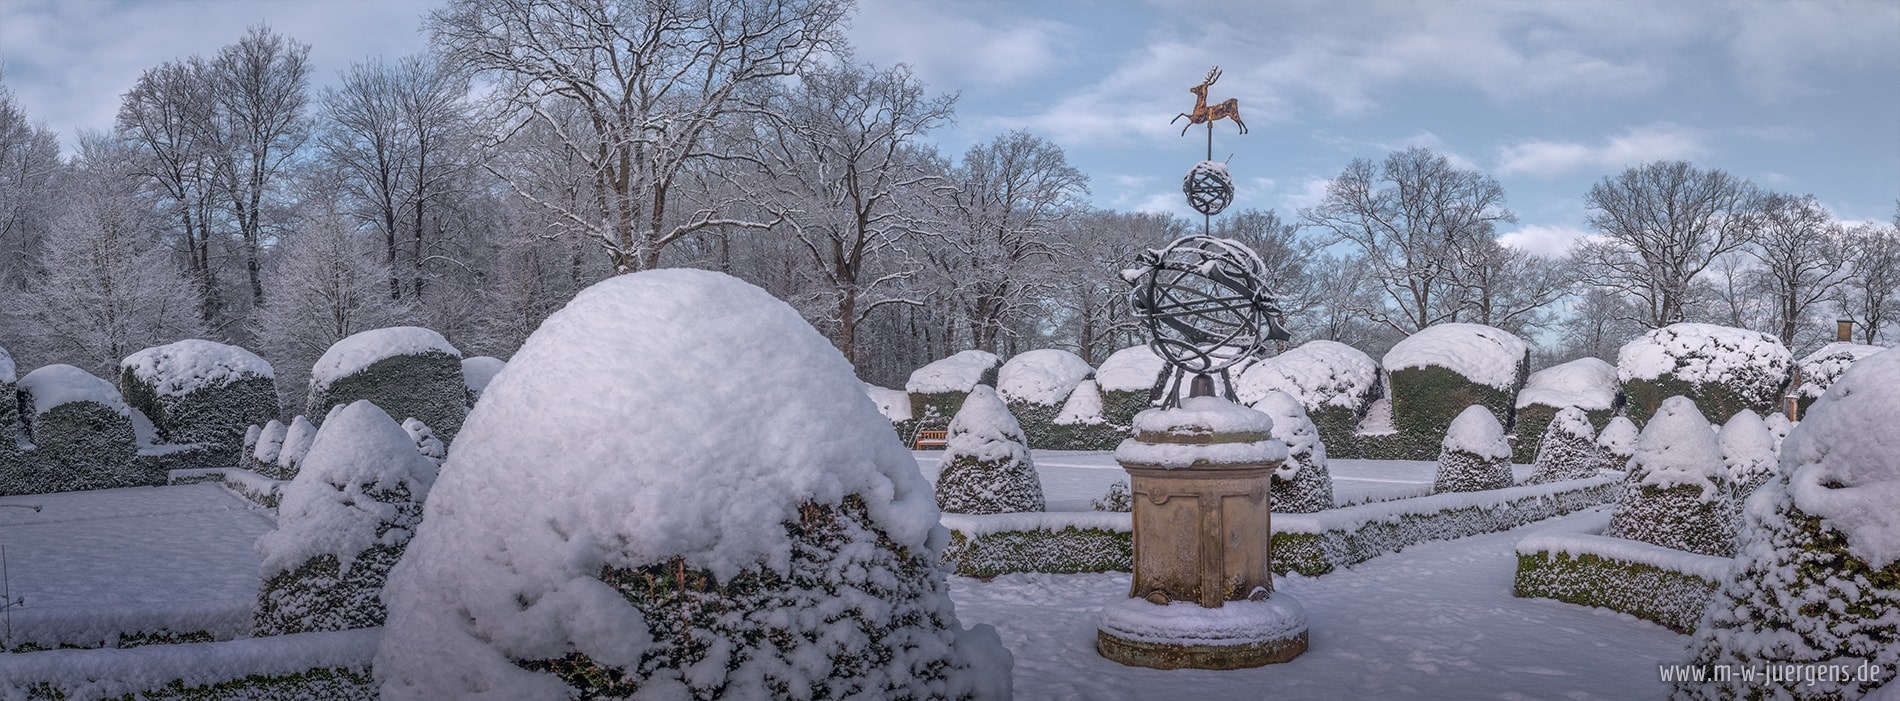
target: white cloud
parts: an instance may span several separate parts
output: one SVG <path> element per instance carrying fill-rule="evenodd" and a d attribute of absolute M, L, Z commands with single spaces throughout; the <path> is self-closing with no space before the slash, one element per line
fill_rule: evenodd
<path fill-rule="evenodd" d="M 1900 60 L 1900 3 L 1869 2 L 1768 2 L 1732 3 L 1734 32 L 1729 37 L 1728 48 L 1737 79 L 1762 98 L 1782 99 L 1827 92 L 1830 88 L 1825 75 L 1842 70 L 1872 70 L 1891 76 Z"/>
<path fill-rule="evenodd" d="M 1281 194 L 1279 211 L 1286 218 L 1297 217 L 1300 210 L 1318 205 L 1326 198 L 1327 190 L 1331 183 L 1330 179 L 1314 177 L 1309 177 L 1301 182 L 1297 189 Z"/>
<path fill-rule="evenodd" d="M 1655 160 L 1692 159 L 1709 153 L 1705 134 L 1701 131 L 1666 123 L 1630 128 L 1595 144 L 1562 141 L 1526 140 L 1500 146 L 1497 171 L 1504 175 L 1556 176 L 1578 170 L 1591 169 L 1611 171 Z"/>
<path fill-rule="evenodd" d="M 1068 31 L 1065 24 L 988 12 L 989 6 L 980 4 L 950 4 L 867 0 L 860 4 L 847 35 L 861 58 L 878 65 L 909 63 L 921 78 L 933 86 L 1010 85 L 1041 73 L 1058 63 L 1058 39 Z"/>
<path fill-rule="evenodd" d="M 1560 225 L 1525 225 L 1516 230 L 1500 235 L 1497 240 L 1500 244 L 1544 256 L 1558 256 L 1564 254 L 1576 241 L 1590 237 L 1591 233 L 1578 228 Z"/>

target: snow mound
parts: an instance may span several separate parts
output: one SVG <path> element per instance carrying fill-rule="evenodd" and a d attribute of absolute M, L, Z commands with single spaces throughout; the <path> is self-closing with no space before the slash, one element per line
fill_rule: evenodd
<path fill-rule="evenodd" d="M 1835 380 L 1853 364 L 1859 360 L 1887 350 L 1887 347 L 1841 342 L 1832 342 L 1799 361 L 1801 383 L 1795 394 L 1803 398 L 1812 399 L 1820 397 Z"/>
<path fill-rule="evenodd" d="M 1518 380 L 1518 370 L 1528 349 L 1524 341 L 1509 332 L 1483 325 L 1463 323 L 1446 323 L 1425 328 L 1400 341 L 1384 357 L 1382 363 L 1387 372 L 1420 367 L 1445 367 L 1475 383 L 1509 392 Z"/>
<path fill-rule="evenodd" d="M 1102 397 L 1095 380 L 1083 380 L 1070 394 L 1053 422 L 1058 425 L 1097 425 L 1106 422 L 1103 413 L 1104 406 Z"/>
<path fill-rule="evenodd" d="M 949 424 L 945 452 L 941 463 L 948 464 L 956 458 L 965 456 L 986 462 L 1016 460 L 1027 464 L 1030 459 L 1023 431 L 1019 423 L 999 397 L 997 391 L 986 385 L 976 385 Z"/>
<path fill-rule="evenodd" d="M 969 391 L 982 381 L 984 374 L 997 367 L 1000 359 L 995 354 L 978 350 L 967 350 L 928 364 L 914 371 L 906 383 L 906 392 L 921 394 L 960 393 Z"/>
<path fill-rule="evenodd" d="M 1632 421 L 1623 416 L 1616 416 L 1611 419 L 1597 437 L 1597 445 L 1609 454 L 1621 456 L 1633 455 L 1641 432 Z M 1624 469 L 1623 465 L 1616 465 L 1614 469 Z"/>
<path fill-rule="evenodd" d="M 1178 601 L 1159 605 L 1140 598 L 1126 598 L 1106 604 L 1098 616 L 1098 629 L 1120 639 L 1163 645 L 1229 646 L 1291 639 L 1308 630 L 1304 608 L 1290 594 L 1280 593 L 1258 601 L 1244 600 L 1224 602 L 1220 608 L 1204 608 L 1193 602 Z"/>
<path fill-rule="evenodd" d="M 131 410 L 113 384 L 72 365 L 56 364 L 40 367 L 18 380 L 18 389 L 31 395 L 33 416 L 42 415 L 61 405 L 76 402 L 93 402 L 123 416 L 131 417 Z"/>
<path fill-rule="evenodd" d="M 395 356 L 420 354 L 430 351 L 436 351 L 460 358 L 461 352 L 435 331 L 421 327 L 403 326 L 364 331 L 345 338 L 332 345 L 313 366 L 311 373 L 311 386 L 326 387 L 338 380 L 364 370 L 379 361 Z"/>
<path fill-rule="evenodd" d="M 1732 417 L 1718 431 L 1717 440 L 1724 462 L 1728 481 L 1739 497 L 1745 497 L 1775 473 L 1777 459 L 1775 438 L 1764 421 L 1751 411 L 1743 410 Z"/>
<path fill-rule="evenodd" d="M 891 421 L 895 422 L 913 419 L 913 412 L 908 393 L 865 383 L 864 388 L 866 394 L 877 406 L 881 414 Z"/>
<path fill-rule="evenodd" d="M 881 668 L 889 685 L 917 696 L 1008 694 L 1007 653 L 987 625 L 960 633 L 937 557 L 947 538 L 929 485 L 840 352 L 783 302 L 742 281 L 709 270 L 667 269 L 614 277 L 586 289 L 533 333 L 488 387 L 455 443 L 425 506 L 426 517 L 384 590 L 390 618 L 374 665 L 385 698 L 565 698 L 575 693 L 558 677 L 517 666 L 516 660 L 557 660 L 574 654 L 613 668 L 638 668 L 649 650 L 663 656 L 641 682 L 644 695 L 670 698 L 709 694 L 707 683 L 734 697 L 767 697 L 766 680 L 804 676 L 794 689 L 826 681 L 827 669 L 855 663 L 814 644 L 772 657 L 770 637 L 705 637 L 707 661 L 687 669 L 667 665 L 666 654 L 687 655 L 674 636 L 704 630 L 696 620 L 666 619 L 686 629 L 652 628 L 630 592 L 602 579 L 608 571 L 703 572 L 710 582 L 790 580 L 794 564 L 834 556 L 841 567 L 796 575 L 868 589 L 901 583 L 908 599 L 792 598 L 792 609 L 731 612 L 708 625 L 770 626 L 793 635 L 832 636 L 843 649 L 892 658 Z M 841 515 L 839 541 L 817 550 L 783 525 L 803 523 L 812 509 Z M 916 579 L 896 582 L 897 571 L 855 564 L 897 551 L 910 553 Z M 977 690 L 945 689 L 915 678 L 920 666 L 935 669 L 938 679 L 974 684 Z M 867 639 L 852 617 L 878 618 L 892 628 L 882 639 Z"/>
<path fill-rule="evenodd" d="M 498 373 L 505 367 L 506 363 L 498 358 L 486 356 L 477 356 L 463 359 L 461 363 L 465 385 L 472 396 L 478 397 L 494 377 Z"/>
<path fill-rule="evenodd" d="M 1505 437 L 1503 428 L 1489 409 L 1480 405 L 1471 405 L 1458 415 L 1449 426 L 1441 446 L 1444 451 L 1468 453 L 1493 460 L 1507 460 L 1511 454 L 1510 445 Z"/>
<path fill-rule="evenodd" d="M 253 448 L 252 457 L 260 467 L 275 464 L 278 458 L 285 440 L 288 436 L 288 430 L 286 426 L 276 419 L 272 419 L 263 426 Z"/>
<path fill-rule="evenodd" d="M 1774 337 L 1755 331 L 1702 323 L 1679 323 L 1651 331 L 1621 347 L 1618 354 L 1617 368 L 1619 381 L 1656 380 L 1667 374 L 1690 383 L 1732 382 L 1739 381 L 1754 382 L 1762 371 L 1777 376 L 1785 374 L 1791 362 L 1791 354 Z"/>
<path fill-rule="evenodd" d="M 1630 465 L 1640 474 L 1640 484 L 1666 489 L 1685 485 L 1700 488 L 1705 500 L 1714 495 L 1716 490 L 1715 479 L 1726 479 L 1722 454 L 1716 435 L 1709 422 L 1689 398 L 1678 395 L 1665 400 L 1640 434 Z"/>
<path fill-rule="evenodd" d="M 1608 410 L 1612 408 L 1618 387 L 1616 367 L 1598 358 L 1583 358 L 1541 370 L 1529 376 L 1524 387 L 1517 396 L 1515 406 L 1520 409 L 1536 404 L 1558 408 L 1575 407 L 1588 411 Z"/>
<path fill-rule="evenodd" d="M 1155 435 L 1196 436 L 1211 434 L 1271 434 L 1273 421 L 1267 414 L 1229 401 L 1221 397 L 1186 397 L 1177 408 L 1144 410 L 1135 417 L 1134 426 L 1136 432 Z"/>
<path fill-rule="evenodd" d="M 205 387 L 221 387 L 248 376 L 274 378 L 274 370 L 267 361 L 244 348 L 200 339 L 188 339 L 165 345 L 144 349 L 125 358 L 120 365 L 121 369 L 132 373 L 152 386 L 162 396 L 181 397 Z"/>
<path fill-rule="evenodd" d="M 301 415 L 295 417 L 285 432 L 274 463 L 291 475 L 299 467 L 314 443 L 318 430 L 305 416 Z"/>
<path fill-rule="evenodd" d="M 371 497 L 375 493 L 405 489 L 412 499 L 421 500 L 435 479 L 436 465 L 417 452 L 407 433 L 390 416 L 367 400 L 358 400 L 321 427 L 303 459 L 298 474 L 283 491 L 278 511 L 278 528 L 260 537 L 255 546 L 262 558 L 260 573 L 265 580 L 323 555 L 336 556 L 341 571 L 347 575 L 356 557 L 376 545 L 397 545 L 411 534 L 401 527 L 379 534 L 378 526 L 396 516 L 394 506 Z"/>
<path fill-rule="evenodd" d="M 998 372 L 996 390 L 1005 401 L 1029 403 L 1046 406 L 1055 406 L 1064 400 L 1080 382 L 1090 377 L 1094 370 L 1082 358 L 1071 352 L 1059 349 L 1039 349 L 1018 354 L 1002 365 Z"/>
<path fill-rule="evenodd" d="M 1147 345 L 1138 345 L 1116 351 L 1105 360 L 1096 372 L 1096 381 L 1101 391 L 1148 392 L 1153 389 L 1166 366 L 1166 362 Z"/>
<path fill-rule="evenodd" d="M 1360 404 L 1378 382 L 1378 367 L 1368 355 L 1348 345 L 1328 340 L 1313 340 L 1273 357 L 1264 359 L 1250 366 L 1235 378 L 1236 397 L 1241 403 L 1253 406 L 1270 392 L 1279 391 L 1291 395 L 1309 410 L 1331 407 L 1359 410 Z"/>
<path fill-rule="evenodd" d="M 1848 551 L 1878 570 L 1900 559 L 1900 480 L 1900 433 L 1893 429 L 1893 419 L 1900 414 L 1900 360 L 1900 353 L 1884 352 L 1867 357 L 1846 370 L 1782 443 L 1781 472 L 1787 474 L 1795 506 L 1846 536 Z"/>

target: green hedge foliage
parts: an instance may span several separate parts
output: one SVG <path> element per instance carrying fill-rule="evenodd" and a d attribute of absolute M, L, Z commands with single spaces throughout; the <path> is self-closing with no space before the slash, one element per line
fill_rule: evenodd
<path fill-rule="evenodd" d="M 1545 598 L 1622 612 L 1656 623 L 1679 633 L 1692 632 L 1718 584 L 1694 574 L 1589 554 L 1572 557 L 1568 552 L 1519 554 L 1513 590 L 1515 597 Z"/>
<path fill-rule="evenodd" d="M 1692 383 L 1677 378 L 1672 374 L 1666 374 L 1654 380 L 1631 379 L 1622 385 L 1622 390 L 1627 399 L 1626 415 L 1640 426 L 1646 424 L 1665 399 L 1679 395 L 1690 398 L 1705 416 L 1727 417 L 1745 409 L 1761 414 L 1778 409 L 1780 391 L 1786 379 L 1776 380 L 1762 379 L 1758 382 L 1736 385 L 1721 383 Z"/>
<path fill-rule="evenodd" d="M 121 370 L 121 390 L 128 404 L 146 415 L 152 422 L 160 443 L 169 444 L 211 444 L 201 454 L 203 462 L 189 467 L 218 467 L 238 464 L 245 433 L 249 426 L 269 421 L 279 414 L 277 389 L 273 378 L 247 374 L 222 386 L 201 388 L 183 396 L 168 396 L 158 393 L 153 385 L 129 368 Z"/>
<path fill-rule="evenodd" d="M 35 448 L 17 456 L 18 468 L 1 490 L 8 494 L 28 494 L 157 485 L 164 484 L 165 474 L 150 464 L 139 463 L 133 426 L 129 418 L 95 402 L 78 401 L 61 405 L 31 419 L 28 430 Z"/>
<path fill-rule="evenodd" d="M 368 399 L 396 419 L 416 418 L 427 424 L 445 444 L 452 442 L 467 415 L 467 393 L 459 356 L 433 350 L 417 354 L 392 356 L 376 362 L 358 372 L 336 380 L 327 386 L 313 385 L 305 414 L 321 425 L 318 417 L 326 417 L 333 406 Z"/>
<path fill-rule="evenodd" d="M 1564 407 L 1553 407 L 1541 403 L 1515 408 L 1515 420 L 1513 432 L 1516 438 L 1513 443 L 1513 462 L 1528 464 L 1534 461 L 1541 445 L 1541 438 L 1546 432 L 1552 419 Z M 1615 413 L 1612 409 L 1585 411 L 1586 418 L 1594 431 L 1600 431 Z"/>
<path fill-rule="evenodd" d="M 1394 427 L 1402 438 L 1394 440 L 1396 450 L 1404 453 L 1391 459 L 1430 460 L 1440 451 L 1438 443 L 1454 419 L 1468 406 L 1481 405 L 1491 410 L 1508 432 L 1512 424 L 1516 391 L 1521 388 L 1528 373 L 1528 359 L 1520 362 L 1516 383 L 1508 390 L 1500 390 L 1473 382 L 1447 368 L 1437 367 L 1406 368 L 1389 373 Z"/>
<path fill-rule="evenodd" d="M 1068 526 L 1057 530 L 1006 531 L 975 538 L 954 530 L 943 554 L 944 562 L 954 568 L 955 574 L 985 578 L 1013 572 L 1076 573 L 1116 571 L 1132 571 L 1132 532 Z"/>

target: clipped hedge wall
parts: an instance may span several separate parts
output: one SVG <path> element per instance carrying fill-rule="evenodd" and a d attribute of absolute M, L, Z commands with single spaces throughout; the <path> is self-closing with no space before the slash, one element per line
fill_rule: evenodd
<path fill-rule="evenodd" d="M 1521 546 L 1513 589 L 1514 596 L 1526 598 L 1545 598 L 1626 613 L 1658 624 L 1678 633 L 1693 632 L 1719 583 L 1705 573 L 1685 572 L 1651 563 L 1637 562 L 1586 552 L 1574 555 L 1560 550 L 1547 550 L 1525 553 Z M 1703 556 L 1704 560 L 1726 566 L 1727 560 Z"/>
<path fill-rule="evenodd" d="M 1054 421 L 1061 409 L 1061 404 L 1045 405 L 1025 401 L 1007 400 L 1005 404 L 1011 414 L 1015 416 L 1024 433 L 1027 445 L 1040 449 L 1051 449 L 1054 437 Z"/>
<path fill-rule="evenodd" d="M 1509 391 L 1501 390 L 1473 382 L 1447 368 L 1430 366 L 1400 369 L 1389 373 L 1394 427 L 1401 438 L 1394 441 L 1396 450 L 1403 451 L 1402 455 L 1390 459 L 1431 460 L 1437 457 L 1439 442 L 1454 419 L 1468 406 L 1480 405 L 1489 409 L 1509 433 L 1513 422 L 1516 389 L 1522 385 L 1528 373 L 1528 360 L 1520 360 L 1516 384 Z"/>
<path fill-rule="evenodd" d="M 128 404 L 146 415 L 152 422 L 160 442 L 170 444 L 211 444 L 201 455 L 201 461 L 192 467 L 212 467 L 238 464 L 246 429 L 253 424 L 263 424 L 279 415 L 276 383 L 273 378 L 247 374 L 221 386 L 200 388 L 183 396 L 161 395 L 153 385 L 131 368 L 121 370 L 121 390 Z"/>
<path fill-rule="evenodd" d="M 378 698 L 377 685 L 368 669 L 380 631 L 370 630 L 212 642 L 149 645 L 129 650 L 58 650 L 14 656 L 0 671 L 0 687 L 11 698 L 57 700 L 76 699 L 114 699 L 146 701 L 366 701 Z"/>
<path fill-rule="evenodd" d="M 943 561 L 958 575 L 986 578 L 1013 572 L 1082 573 L 1132 570 L 1132 533 L 1125 518 L 1121 528 L 1059 526 L 1054 523 L 1031 530 L 1016 530 L 977 535 L 951 528 L 951 539 L 943 554 Z"/>
<path fill-rule="evenodd" d="M 1132 429 L 1127 425 L 1115 425 L 1106 422 L 1094 424 L 1051 424 L 1044 435 L 1042 443 L 1037 443 L 1034 437 L 1030 437 L 1030 444 L 1034 449 L 1099 451 L 1114 450 L 1123 440 L 1132 436 Z"/>
<path fill-rule="evenodd" d="M 36 448 L 19 456 L 23 467 L 15 472 L 16 478 L 4 487 L 7 494 L 21 494 L 60 492 L 165 484 L 165 475 L 152 464 L 139 462 L 134 429 L 129 418 L 95 402 L 77 401 L 57 406 L 33 419 L 28 428 Z"/>
<path fill-rule="evenodd" d="M 913 430 L 942 430 L 947 428 L 950 420 L 961 408 L 968 395 L 967 391 L 961 392 L 919 393 L 909 393 L 912 411 Z M 977 384 L 995 386 L 998 367 L 991 367 L 983 372 Z"/>
<path fill-rule="evenodd" d="M 369 399 L 397 420 L 414 417 L 429 425 L 445 444 L 451 442 L 467 416 L 467 390 L 463 377 L 460 357 L 436 350 L 384 358 L 355 373 L 336 380 L 326 386 L 313 385 L 305 414 L 320 425 L 322 417 L 327 416 L 331 407 Z"/>
<path fill-rule="evenodd" d="M 1526 464 L 1534 461 L 1543 436 L 1554 417 L 1564 407 L 1554 407 L 1542 404 L 1533 404 L 1515 409 L 1515 418 L 1512 462 Z M 1612 409 L 1584 411 L 1593 431 L 1600 432 L 1615 413 Z"/>
<path fill-rule="evenodd" d="M 1750 394 L 1763 394 L 1721 383 L 1694 383 L 1679 379 L 1669 372 L 1654 380 L 1630 379 L 1621 386 L 1627 400 L 1626 415 L 1639 426 L 1647 424 L 1663 401 L 1672 396 L 1680 395 L 1690 398 L 1705 416 L 1718 417 L 1729 417 L 1745 409 L 1761 414 L 1778 410 L 1779 389 L 1765 394 L 1774 395 L 1765 401 L 1751 399 Z"/>

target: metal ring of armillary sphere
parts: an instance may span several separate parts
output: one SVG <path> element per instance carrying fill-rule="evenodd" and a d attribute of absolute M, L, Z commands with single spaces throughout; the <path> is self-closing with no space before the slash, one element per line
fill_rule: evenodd
<path fill-rule="evenodd" d="M 1196 211 L 1208 216 L 1217 215 L 1233 201 L 1235 189 L 1231 176 L 1224 164 L 1213 161 L 1200 162 L 1184 177 L 1183 190 L 1189 204 Z"/>
<path fill-rule="evenodd" d="M 1133 277 L 1133 311 L 1145 324 L 1152 338 L 1151 348 L 1171 365 L 1186 373 L 1207 375 L 1220 372 L 1247 358 L 1257 355 L 1265 343 L 1278 332 L 1277 294 L 1268 283 L 1264 264 L 1253 251 L 1229 239 L 1192 235 L 1178 239 L 1163 248 L 1142 253 Z"/>

